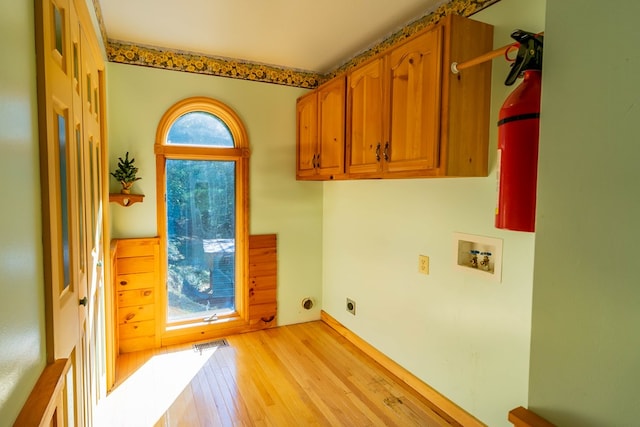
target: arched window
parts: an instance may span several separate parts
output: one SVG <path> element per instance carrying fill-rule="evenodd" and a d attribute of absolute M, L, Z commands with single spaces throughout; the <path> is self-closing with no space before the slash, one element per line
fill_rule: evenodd
<path fill-rule="evenodd" d="M 183 100 L 170 108 L 161 119 L 157 132 L 155 145 L 158 201 L 158 221 L 162 252 L 162 279 L 166 286 L 161 299 L 166 307 L 163 338 L 173 338 L 194 333 L 188 326 L 209 329 L 221 324 L 229 328 L 231 322 L 245 322 L 247 302 L 246 279 L 248 244 L 248 163 L 249 155 L 247 135 L 243 125 L 236 113 L 224 104 L 209 98 L 197 97 Z"/>

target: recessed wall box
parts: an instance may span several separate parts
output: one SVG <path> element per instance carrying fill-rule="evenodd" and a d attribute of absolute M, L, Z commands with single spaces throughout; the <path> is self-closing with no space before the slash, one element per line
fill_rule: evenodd
<path fill-rule="evenodd" d="M 497 282 L 501 282 L 502 256 L 502 239 L 488 237 L 461 233 L 454 233 L 454 259 L 456 264 L 456 268 L 479 275 Z"/>

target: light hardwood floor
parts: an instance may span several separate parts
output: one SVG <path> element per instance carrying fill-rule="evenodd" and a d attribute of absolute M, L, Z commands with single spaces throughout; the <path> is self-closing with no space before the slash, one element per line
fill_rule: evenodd
<path fill-rule="evenodd" d="M 408 387 L 323 322 L 317 321 L 226 337 L 229 346 L 204 351 L 201 355 L 189 346 L 177 346 L 151 351 L 120 355 L 118 362 L 118 386 L 109 397 L 112 401 L 98 412 L 98 426 L 231 426 L 438 426 L 459 425 L 427 400 Z M 137 381 L 140 385 L 128 386 Z"/>

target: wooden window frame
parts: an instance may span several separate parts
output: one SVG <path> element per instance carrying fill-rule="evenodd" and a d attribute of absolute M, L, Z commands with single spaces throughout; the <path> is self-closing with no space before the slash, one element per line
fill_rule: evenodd
<path fill-rule="evenodd" d="M 156 165 L 157 220 L 160 243 L 160 255 L 161 263 L 159 275 L 161 288 L 158 314 L 157 331 L 163 345 L 181 342 L 189 342 L 220 335 L 220 330 L 226 331 L 244 328 L 249 324 L 248 302 L 249 206 L 249 147 L 247 134 L 243 122 L 235 112 L 224 103 L 208 97 L 191 97 L 178 102 L 168 109 L 161 119 L 157 129 L 154 149 Z M 238 271 L 236 278 L 236 310 L 232 316 L 221 316 L 218 320 L 211 322 L 176 322 L 168 323 L 167 314 L 168 301 L 166 287 L 167 274 L 166 197 L 166 159 L 195 160 L 219 160 L 234 161 L 236 166 L 236 264 Z M 234 142 L 234 147 L 217 147 L 175 144 L 167 144 L 167 136 L 174 122 L 184 115 L 193 112 L 203 112 L 211 114 L 219 119 L 228 127 Z"/>

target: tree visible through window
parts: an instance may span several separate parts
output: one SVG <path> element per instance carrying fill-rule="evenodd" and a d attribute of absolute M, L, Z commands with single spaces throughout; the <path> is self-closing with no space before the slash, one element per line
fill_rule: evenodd
<path fill-rule="evenodd" d="M 235 168 L 234 162 L 193 160 L 167 160 L 166 166 L 167 224 L 167 268 L 168 320 L 172 321 L 188 317 L 233 311 L 235 307 Z"/>
<path fill-rule="evenodd" d="M 164 212 L 162 220 L 166 253 L 166 277 L 167 324 L 209 321 L 236 315 L 242 293 L 238 286 L 242 279 L 239 266 L 238 248 L 244 241 L 241 231 L 245 229 L 246 203 L 242 189 L 246 184 L 246 150 L 242 150 L 244 132 L 238 123 L 228 121 L 235 117 L 217 103 L 209 104 L 199 97 L 196 103 L 183 102 L 178 109 L 160 124 L 166 128 L 165 138 L 161 142 L 159 165 L 164 178 Z"/>

